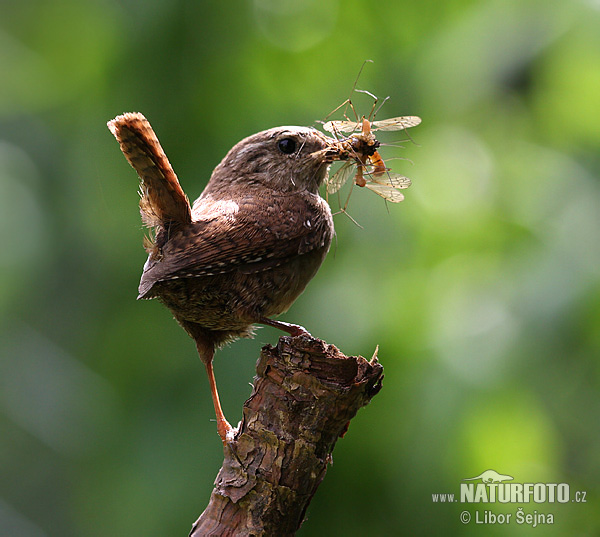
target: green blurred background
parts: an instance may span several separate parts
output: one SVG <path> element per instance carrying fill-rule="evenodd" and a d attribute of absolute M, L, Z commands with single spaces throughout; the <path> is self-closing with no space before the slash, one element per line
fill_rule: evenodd
<path fill-rule="evenodd" d="M 355 419 L 334 452 L 335 462 L 314 499 L 299 535 L 600 535 L 600 153 L 600 4 L 599 0 L 410 1 L 306 0 L 189 1 L 185 0 L 2 1 L 0 29 L 0 534 L 13 537 L 183 536 L 206 505 L 222 456 L 205 375 L 190 339 L 159 303 L 135 301 L 144 255 L 135 176 L 106 127 L 106 121 L 125 111 L 141 111 L 150 119 L 188 195 L 197 198 L 218 161 L 236 141 L 259 130 L 282 124 L 314 125 L 347 98 L 363 61 L 369 59 L 357 86 L 390 98 L 377 117 L 417 114 L 424 119 L 403 149 L 384 147 L 382 154 L 395 169 L 414 180 L 402 205 L 388 205 L 368 190 L 353 191 L 349 211 L 362 230 L 343 215 L 336 216 L 337 240 L 322 269 L 284 319 L 302 324 L 346 353 L 370 357 L 377 343 L 385 370 L 384 390 Z M 462 509 L 516 512 L 516 506 L 435 504 L 432 493 L 458 493 L 460 481 L 490 468 L 515 477 L 516 482 L 566 483 L 587 493 L 587 504 L 528 504 L 524 512 L 554 513 L 554 524 L 548 527 L 463 525 L 458 518 Z M 239 341 L 216 355 L 216 372 L 226 415 L 235 423 L 248 396 L 260 345 L 276 342 L 279 332 L 263 327 L 255 340 Z M 357 93 L 358 113 L 369 113 L 372 101 Z M 391 144 L 403 137 L 392 133 L 379 138 Z"/>

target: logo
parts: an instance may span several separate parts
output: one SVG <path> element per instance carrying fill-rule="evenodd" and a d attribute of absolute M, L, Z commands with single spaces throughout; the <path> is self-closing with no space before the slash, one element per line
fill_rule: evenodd
<path fill-rule="evenodd" d="M 500 504 L 497 512 L 492 509 L 493 505 L 486 505 L 486 509 L 464 510 L 460 513 L 460 521 L 464 524 L 471 523 L 489 525 L 499 525 L 515 523 L 520 525 L 525 524 L 535 527 L 539 525 L 554 525 L 554 514 L 538 508 L 537 504 L 576 503 L 586 503 L 586 491 L 571 491 L 568 483 L 515 482 L 515 478 L 511 475 L 500 473 L 492 469 L 488 469 L 476 476 L 461 479 L 459 494 L 452 493 L 432 494 L 432 502 L 437 503 L 450 503 L 473 504 L 473 507 L 480 507 L 480 504 Z M 510 513 L 511 504 L 523 504 Z M 531 510 L 529 504 L 534 504 L 535 509 Z"/>
<path fill-rule="evenodd" d="M 471 478 L 463 479 L 463 481 L 469 481 L 474 480 L 481 479 L 483 483 L 499 483 L 515 479 L 511 476 L 499 474 L 499 473 L 495 471 L 490 469 L 485 471 L 478 476 Z"/>

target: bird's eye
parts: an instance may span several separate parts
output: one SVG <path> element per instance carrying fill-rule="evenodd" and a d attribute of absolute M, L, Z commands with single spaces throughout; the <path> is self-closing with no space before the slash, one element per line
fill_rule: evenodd
<path fill-rule="evenodd" d="M 283 138 L 278 142 L 277 146 L 280 151 L 285 154 L 293 154 L 296 150 L 297 145 L 295 140 L 291 138 Z"/>

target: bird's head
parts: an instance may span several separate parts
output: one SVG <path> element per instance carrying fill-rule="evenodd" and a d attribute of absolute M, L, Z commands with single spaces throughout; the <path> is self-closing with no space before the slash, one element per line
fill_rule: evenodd
<path fill-rule="evenodd" d="M 339 158 L 342 150 L 338 141 L 323 134 L 311 127 L 283 126 L 260 132 L 244 139 L 234 146 L 215 169 L 202 197 L 210 195 L 216 197 L 227 194 L 228 189 L 263 186 L 270 190 L 281 192 L 308 191 L 316 193 L 319 187 L 326 179 L 330 164 Z"/>

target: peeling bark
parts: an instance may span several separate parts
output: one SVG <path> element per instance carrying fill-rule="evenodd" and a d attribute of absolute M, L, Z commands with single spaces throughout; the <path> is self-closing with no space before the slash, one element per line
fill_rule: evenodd
<path fill-rule="evenodd" d="M 276 347 L 264 346 L 258 361 L 253 392 L 244 405 L 242 421 L 233 441 L 224 447 L 224 463 L 218 474 L 208 506 L 193 526 L 190 537 L 219 536 L 293 536 L 301 525 L 307 508 L 324 476 L 337 439 L 344 435 L 352 418 L 381 388 L 383 368 L 374 357 L 370 362 L 361 357 L 347 357 L 334 346 L 308 336 L 281 337 Z"/>

